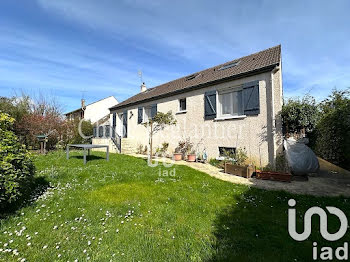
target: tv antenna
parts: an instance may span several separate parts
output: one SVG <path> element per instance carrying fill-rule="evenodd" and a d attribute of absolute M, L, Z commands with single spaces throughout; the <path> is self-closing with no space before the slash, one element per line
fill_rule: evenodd
<path fill-rule="evenodd" d="M 81 89 L 82 97 L 81 99 L 84 99 L 85 98 L 85 94 L 87 91 L 83 89 L 82 91 Z"/>
<path fill-rule="evenodd" d="M 142 85 L 143 81 L 143 74 L 141 70 L 139 68 L 138 73 L 139 78 L 140 76 L 141 83 Z"/>

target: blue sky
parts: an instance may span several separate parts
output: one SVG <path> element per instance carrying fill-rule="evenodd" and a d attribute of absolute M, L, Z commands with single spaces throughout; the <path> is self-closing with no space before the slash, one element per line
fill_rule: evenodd
<path fill-rule="evenodd" d="M 0 1 L 0 96 L 9 96 L 22 91 L 31 93 L 40 92 L 54 94 L 64 106 L 65 111 L 79 107 L 83 89 L 88 103 L 113 94 L 120 101 L 139 92 L 140 81 L 137 72 L 141 68 L 146 86 L 151 87 L 177 78 L 278 44 L 282 44 L 283 76 L 284 92 L 287 97 L 304 95 L 309 92 L 320 100 L 329 94 L 333 88 L 343 89 L 350 86 L 350 21 L 349 17 L 350 1 L 201 1 L 121 0 L 117 1 L 107 0 L 25 0 L 21 1 L 4 0 Z"/>

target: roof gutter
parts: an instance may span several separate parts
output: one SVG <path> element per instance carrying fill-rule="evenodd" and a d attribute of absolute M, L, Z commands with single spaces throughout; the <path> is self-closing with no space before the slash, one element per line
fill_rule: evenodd
<path fill-rule="evenodd" d="M 134 102 L 123 105 L 117 105 L 110 108 L 108 109 L 111 110 L 122 109 L 128 107 L 147 102 L 167 97 L 191 91 L 218 84 L 242 78 L 257 74 L 258 73 L 268 72 L 276 68 L 279 64 L 280 63 L 276 63 L 271 65 L 251 71 L 239 74 L 224 78 L 205 83 L 178 90 L 149 98 Z"/>

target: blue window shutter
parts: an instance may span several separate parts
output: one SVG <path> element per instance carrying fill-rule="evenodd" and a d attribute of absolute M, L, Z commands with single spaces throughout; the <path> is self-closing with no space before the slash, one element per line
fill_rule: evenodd
<path fill-rule="evenodd" d="M 100 139 L 102 136 L 103 138 L 104 132 L 103 126 L 99 126 L 99 135 Z"/>
<path fill-rule="evenodd" d="M 142 123 L 143 119 L 143 107 L 138 107 L 138 124 Z"/>
<path fill-rule="evenodd" d="M 93 137 L 97 137 L 97 127 L 95 127 L 97 126 L 93 127 Z"/>
<path fill-rule="evenodd" d="M 127 138 L 127 132 L 128 134 L 127 130 L 128 132 L 127 128 L 127 124 L 128 116 L 127 111 L 126 109 L 123 113 L 123 137 L 126 138 Z"/>
<path fill-rule="evenodd" d="M 112 137 L 115 138 L 116 126 L 116 112 L 113 113 L 112 122 Z"/>
<path fill-rule="evenodd" d="M 204 119 L 207 120 L 213 119 L 216 118 L 217 113 L 216 112 L 216 90 L 211 91 L 205 92 L 204 97 Z"/>
<path fill-rule="evenodd" d="M 153 104 L 151 107 L 151 118 L 153 118 L 157 113 L 157 104 Z"/>
<path fill-rule="evenodd" d="M 257 115 L 260 113 L 260 109 L 259 88 L 259 81 L 252 81 L 254 82 L 245 83 L 243 86 L 243 98 L 244 114 L 247 115 Z"/>
<path fill-rule="evenodd" d="M 116 114 L 114 111 L 112 121 L 113 121 L 112 124 L 113 127 L 117 126 L 116 125 Z"/>
<path fill-rule="evenodd" d="M 107 125 L 105 127 L 105 137 L 108 138 L 110 137 L 110 127 L 111 126 Z"/>

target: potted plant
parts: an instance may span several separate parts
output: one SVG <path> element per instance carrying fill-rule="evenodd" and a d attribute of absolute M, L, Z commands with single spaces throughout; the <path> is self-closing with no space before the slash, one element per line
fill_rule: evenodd
<path fill-rule="evenodd" d="M 194 150 L 190 150 L 187 155 L 187 161 L 190 162 L 195 162 L 196 160 L 196 154 Z"/>
<path fill-rule="evenodd" d="M 175 150 L 174 154 L 173 152 L 173 157 L 175 161 L 179 161 L 183 159 L 182 158 L 183 155 L 179 147 L 176 147 Z"/>
<path fill-rule="evenodd" d="M 227 173 L 247 178 L 250 178 L 254 172 L 255 168 L 251 165 L 245 165 L 245 163 L 248 157 L 247 156 L 245 149 L 239 148 L 238 148 L 233 152 L 229 152 L 225 150 L 224 153 L 225 160 L 224 167 L 224 172 Z"/>
<path fill-rule="evenodd" d="M 192 150 L 193 145 L 190 142 L 188 137 L 187 139 L 179 141 L 178 145 L 175 149 L 174 156 L 174 160 L 176 161 L 180 160 L 185 159 L 186 154 L 191 150 Z M 181 153 L 181 157 L 180 155 Z"/>
<path fill-rule="evenodd" d="M 185 139 L 187 140 L 181 141 L 181 144 L 183 144 L 183 154 L 184 156 L 187 155 L 187 161 L 190 162 L 195 162 L 196 160 L 196 153 L 194 149 L 193 148 L 193 144 L 194 143 L 190 142 L 190 138 Z"/>

